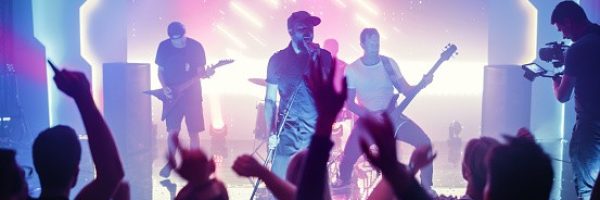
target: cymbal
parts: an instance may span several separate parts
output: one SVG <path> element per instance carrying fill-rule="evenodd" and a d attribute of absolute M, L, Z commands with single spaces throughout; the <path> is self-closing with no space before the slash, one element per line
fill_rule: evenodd
<path fill-rule="evenodd" d="M 257 85 L 262 86 L 263 86 L 263 87 L 267 85 L 266 80 L 261 78 L 249 78 L 248 81 Z"/>

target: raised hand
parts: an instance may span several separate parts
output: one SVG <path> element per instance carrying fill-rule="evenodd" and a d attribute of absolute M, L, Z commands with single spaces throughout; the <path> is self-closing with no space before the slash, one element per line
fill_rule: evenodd
<path fill-rule="evenodd" d="M 205 153 L 199 149 L 193 149 L 189 150 L 181 147 L 177 134 L 171 134 L 170 139 L 173 143 L 176 149 L 180 152 L 181 158 L 181 165 L 178 166 L 175 160 L 175 151 L 169 153 L 167 158 L 169 166 L 184 179 L 190 182 L 200 182 L 205 181 L 209 179 L 210 174 L 214 172 L 216 166 L 214 160 L 211 159 L 209 160 Z"/>
<path fill-rule="evenodd" d="M 240 156 L 235 160 L 233 165 L 232 168 L 238 175 L 246 177 L 260 177 L 265 171 L 269 171 L 265 167 L 258 162 L 255 158 L 249 155 L 245 154 Z"/>
<path fill-rule="evenodd" d="M 394 129 L 392 124 L 387 113 L 383 113 L 382 117 L 374 115 L 369 115 L 366 117 L 360 118 L 358 122 L 362 124 L 367 130 L 367 131 L 374 141 L 378 148 L 378 153 L 377 154 L 371 151 L 369 147 L 368 143 L 365 138 L 360 138 L 360 145 L 366 157 L 371 164 L 378 168 L 383 170 L 389 167 L 396 166 L 398 162 L 396 154 L 396 140 L 394 137 Z"/>
<path fill-rule="evenodd" d="M 315 62 L 311 62 L 310 75 L 304 77 L 308 87 L 312 93 L 316 106 L 319 120 L 327 124 L 333 124 L 339 112 L 343 107 L 347 96 L 347 85 L 346 78 L 343 78 L 342 91 L 338 93 L 335 89 L 334 84 L 334 78 L 336 71 L 333 67 L 325 77 L 323 71 Z"/>
<path fill-rule="evenodd" d="M 424 145 L 426 146 L 421 146 L 416 148 L 411 155 L 409 166 L 409 172 L 413 175 L 422 168 L 432 163 L 435 158 L 436 158 L 437 154 L 438 153 L 432 153 L 432 146 L 430 145 Z"/>
<path fill-rule="evenodd" d="M 396 155 L 396 141 L 394 137 L 394 129 L 387 113 L 383 113 L 382 119 L 373 115 L 359 119 L 359 123 L 362 123 L 374 141 L 378 148 L 378 153 L 371 152 L 365 138 L 361 138 L 360 143 L 362 149 L 368 161 L 374 166 L 380 169 L 384 177 L 390 184 L 398 200 L 399 199 L 430 199 L 429 195 L 419 185 L 411 174 L 407 171 L 405 166 L 398 162 Z"/>
<path fill-rule="evenodd" d="M 59 90 L 71 97 L 75 99 L 86 97 L 91 97 L 90 83 L 84 74 L 80 72 L 65 70 L 67 69 L 63 69 L 55 73 L 54 80 Z"/>
<path fill-rule="evenodd" d="M 84 74 L 80 72 L 65 70 L 58 70 L 49 60 L 49 64 L 53 67 L 55 73 L 54 80 L 58 89 L 74 99 L 81 116 L 88 138 L 90 153 L 97 173 L 97 177 L 89 183 L 76 195 L 75 199 L 110 199 L 119 185 L 125 174 L 118 152 L 115 142 L 112 136 L 111 132 L 95 104 L 91 94 L 90 83 Z"/>

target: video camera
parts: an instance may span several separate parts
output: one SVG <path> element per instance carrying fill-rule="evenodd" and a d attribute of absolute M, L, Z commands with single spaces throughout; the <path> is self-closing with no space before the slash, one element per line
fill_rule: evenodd
<path fill-rule="evenodd" d="M 551 42 L 546 44 L 546 47 L 540 48 L 538 54 L 541 60 L 552 64 L 555 69 L 561 68 L 564 64 L 565 51 L 570 47 L 563 42 Z M 529 63 L 522 65 L 522 68 L 525 72 L 524 77 L 531 81 L 538 77 L 551 77 L 563 74 L 562 69 L 558 72 L 548 76 L 548 70 L 547 70 L 536 63 Z"/>
<path fill-rule="evenodd" d="M 562 67 L 564 64 L 564 57 L 565 53 L 569 46 L 564 44 L 564 42 L 551 42 L 546 44 L 547 47 L 541 48 L 540 47 L 539 54 L 540 59 L 546 62 L 552 62 L 554 67 L 557 68 Z"/>

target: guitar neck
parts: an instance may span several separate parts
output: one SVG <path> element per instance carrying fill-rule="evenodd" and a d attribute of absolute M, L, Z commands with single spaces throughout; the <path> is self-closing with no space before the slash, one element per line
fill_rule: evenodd
<path fill-rule="evenodd" d="M 177 91 L 181 92 L 185 90 L 191 86 L 198 80 L 204 78 L 206 78 L 205 74 L 196 74 L 196 75 L 177 86 L 176 85 Z M 212 69 L 219 67 L 217 66 L 211 66 L 213 67 L 208 67 L 210 68 L 214 68 Z M 207 67 L 207 71 L 208 69 Z"/>
<path fill-rule="evenodd" d="M 444 61 L 445 60 L 439 59 L 438 59 L 434 65 L 428 72 L 426 75 L 433 75 Z M 422 79 L 421 81 L 423 81 Z"/>
<path fill-rule="evenodd" d="M 418 91 L 411 92 L 413 93 L 406 95 L 405 93 L 405 99 L 396 107 L 395 112 L 403 113 L 410 103 L 414 98 L 422 89 L 421 87 L 416 87 L 416 90 Z M 439 59 L 438 59 L 431 69 L 427 72 L 426 76 L 429 76 L 434 74 L 435 72 L 440 66 L 444 61 L 445 60 Z M 424 84 L 424 79 L 421 79 L 417 85 L 419 86 L 423 84 Z"/>

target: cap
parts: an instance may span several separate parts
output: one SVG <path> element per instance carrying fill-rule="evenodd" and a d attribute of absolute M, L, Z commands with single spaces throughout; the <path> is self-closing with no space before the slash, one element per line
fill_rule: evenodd
<path fill-rule="evenodd" d="M 173 22 L 171 22 L 168 26 L 168 34 L 169 38 L 174 39 L 180 38 L 181 37 L 185 34 L 185 29 L 183 24 L 179 22 L 175 21 Z"/>
<path fill-rule="evenodd" d="M 319 18 L 315 16 L 311 16 L 308 12 L 304 11 L 298 11 L 291 14 L 287 21 L 287 25 L 289 29 L 290 28 L 294 25 L 298 23 L 304 22 L 309 24 L 313 26 L 315 26 L 319 25 L 321 21 L 320 18 Z"/>

